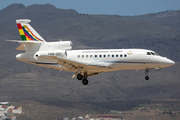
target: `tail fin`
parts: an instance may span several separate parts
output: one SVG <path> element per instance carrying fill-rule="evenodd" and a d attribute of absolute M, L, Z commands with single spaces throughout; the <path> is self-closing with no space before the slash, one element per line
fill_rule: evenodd
<path fill-rule="evenodd" d="M 28 23 L 32 21 L 28 19 L 18 19 L 20 20 L 16 20 L 16 21 L 19 31 L 22 41 L 45 41 Z"/>

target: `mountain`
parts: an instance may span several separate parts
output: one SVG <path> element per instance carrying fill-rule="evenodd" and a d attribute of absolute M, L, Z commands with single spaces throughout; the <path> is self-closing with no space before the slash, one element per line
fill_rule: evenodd
<path fill-rule="evenodd" d="M 172 10 L 168 10 L 166 11 L 155 13 L 151 13 L 143 15 L 133 16 L 124 16 L 124 18 L 129 18 L 143 21 L 155 23 L 163 25 L 168 26 L 175 29 L 180 30 L 180 20 L 179 22 L 180 16 L 180 10 L 175 10 L 177 11 Z"/>
<path fill-rule="evenodd" d="M 79 14 L 77 11 L 69 9 L 67 10 L 59 9 L 50 4 L 25 6 L 21 4 L 12 4 L 0 11 L 0 60 L 0 101 L 18 101 L 23 100 L 54 101 L 64 100 L 71 101 L 100 101 L 98 102 L 107 101 L 119 100 L 136 99 L 180 99 L 179 90 L 179 80 L 180 70 L 179 72 L 180 65 L 179 61 L 180 57 L 180 33 L 178 25 L 180 11 L 172 11 L 165 13 L 158 13 L 158 15 L 153 16 L 143 15 L 126 17 L 128 16 L 106 15 L 97 15 Z M 63 41 L 70 40 L 74 43 L 73 49 L 118 48 L 141 48 L 154 50 L 161 55 L 176 61 L 175 65 L 157 72 L 151 71 L 149 72 L 150 80 L 145 82 L 144 78 L 143 71 L 119 71 L 104 73 L 95 76 L 89 77 L 89 85 L 84 87 L 80 81 L 71 78 L 73 73 L 44 68 L 20 62 L 15 59 L 16 54 L 24 51 L 15 51 L 19 44 L 4 41 L 8 39 L 16 40 L 21 39 L 15 21 L 15 19 L 32 19 L 31 24 L 46 41 L 56 41 L 60 39 L 65 40 Z M 168 16 L 161 19 L 156 16 Z M 170 24 L 169 19 L 170 19 L 173 24 Z"/>

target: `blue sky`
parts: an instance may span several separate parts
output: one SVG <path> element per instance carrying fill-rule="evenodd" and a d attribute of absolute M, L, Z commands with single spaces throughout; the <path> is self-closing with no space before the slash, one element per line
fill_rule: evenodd
<path fill-rule="evenodd" d="M 180 8 L 180 0 L 1 0 L 0 3 L 0 10 L 6 7 L 11 4 L 16 3 L 21 3 L 27 6 L 34 4 L 44 4 L 48 3 L 53 5 L 57 7 L 57 8 L 66 9 L 73 9 L 80 13 L 91 14 L 104 14 L 115 15 L 115 14 L 124 16 L 125 15 L 139 15 L 149 13 L 154 13 L 172 9 L 175 10 L 179 10 Z"/>

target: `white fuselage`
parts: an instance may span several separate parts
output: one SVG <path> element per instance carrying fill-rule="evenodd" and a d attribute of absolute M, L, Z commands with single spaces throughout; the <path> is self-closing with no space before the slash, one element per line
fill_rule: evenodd
<path fill-rule="evenodd" d="M 82 62 L 82 63 L 98 65 L 106 66 L 108 67 L 101 68 L 85 67 L 84 66 L 83 71 L 94 72 L 105 72 L 118 70 L 135 69 L 143 69 L 160 68 L 167 67 L 173 65 L 174 63 L 173 61 L 164 57 L 157 55 L 154 51 L 142 49 L 94 49 L 90 50 L 69 50 L 62 56 L 62 54 L 58 54 L 63 52 L 62 51 L 58 52 L 58 50 L 54 51 L 38 51 L 39 53 L 43 53 L 43 57 L 37 57 L 35 60 L 35 55 L 37 55 L 37 51 L 36 53 L 29 53 L 17 54 L 16 58 L 21 61 L 30 63 L 45 67 L 62 70 L 68 71 L 72 71 L 76 72 L 76 70 L 72 69 L 72 70 L 66 67 L 63 67 L 63 65 L 58 64 L 58 61 L 48 56 L 54 56 L 58 57 L 60 55 L 63 57 L 71 60 L 78 61 Z M 149 55 L 146 53 L 150 53 Z"/>

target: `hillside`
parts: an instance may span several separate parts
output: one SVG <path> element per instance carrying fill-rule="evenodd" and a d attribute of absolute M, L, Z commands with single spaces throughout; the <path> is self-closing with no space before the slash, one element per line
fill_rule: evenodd
<path fill-rule="evenodd" d="M 65 101 L 51 102 L 40 102 L 27 100 L 21 101 L 13 104 L 17 106 L 19 105 L 22 106 L 23 110 L 23 114 L 17 116 L 19 120 L 35 120 L 56 119 L 60 118 L 69 117 L 69 118 L 81 116 L 85 117 L 86 114 L 90 114 L 94 117 L 97 118 L 94 116 L 120 116 L 124 119 L 137 120 L 142 120 L 146 119 L 148 120 L 153 118 L 157 120 L 179 120 L 180 107 L 179 106 L 180 101 L 173 99 L 175 100 L 170 99 L 166 100 L 152 100 L 148 99 L 144 100 L 136 99 L 133 99 L 129 100 L 124 100 L 109 102 L 69 102 Z M 123 112 L 120 114 L 110 114 L 110 110 L 115 110 Z M 170 110 L 172 113 L 168 113 Z M 173 113 L 177 113 L 178 114 L 171 114 Z"/>
<path fill-rule="evenodd" d="M 139 20 L 148 22 L 157 23 L 159 24 L 168 26 L 174 29 L 180 30 L 180 20 L 179 22 L 180 16 L 180 10 L 172 11 L 174 10 L 169 10 L 165 11 L 156 13 L 151 13 L 143 15 L 133 16 L 124 16 L 124 18 L 127 18 Z"/>
<path fill-rule="evenodd" d="M 0 11 L 0 48 L 1 46 L 0 55 L 0 101 L 15 101 L 26 100 L 51 101 L 67 100 L 70 101 L 99 101 L 99 102 L 116 100 L 139 99 L 180 99 L 179 91 L 180 65 L 179 61 L 180 57 L 180 31 L 165 22 L 162 24 L 157 23 L 159 22 L 148 21 L 148 17 L 142 15 L 142 17 L 146 17 L 146 20 L 137 19 L 136 16 L 131 18 L 112 15 L 90 15 L 80 14 L 74 10 L 65 10 L 59 9 L 49 4 L 25 6 L 21 4 L 13 4 Z M 149 75 L 151 80 L 145 82 L 144 78 L 143 71 L 120 71 L 105 73 L 95 76 L 89 78 L 90 85 L 84 86 L 77 79 L 71 79 L 73 73 L 54 70 L 39 67 L 20 62 L 15 59 L 16 54 L 24 51 L 15 51 L 19 44 L 7 42 L 4 40 L 11 39 L 15 40 L 20 38 L 15 21 L 15 19 L 27 18 L 32 20 L 31 24 L 46 41 L 56 41 L 60 39 L 65 40 L 71 40 L 74 44 L 73 49 L 102 48 L 142 48 L 154 50 L 154 51 L 177 62 L 174 66 L 157 71 L 152 70 Z M 171 20 L 175 24 L 179 15 L 178 13 L 176 18 Z M 157 21 L 160 19 L 153 18 Z M 171 15 L 169 11 L 167 15 Z M 168 21 L 169 17 L 165 20 Z"/>
<path fill-rule="evenodd" d="M 12 101 L 27 100 L 54 101 L 64 100 L 71 101 L 99 101 L 99 102 L 116 100 L 139 99 L 139 98 L 144 99 L 180 99 L 180 94 L 179 85 L 180 83 L 179 78 L 180 70 L 179 72 L 180 62 L 173 66 L 169 68 L 165 68 L 160 71 L 151 70 L 149 74 L 150 80 L 148 81 L 144 80 L 143 70 L 140 70 L 136 73 L 135 70 L 125 71 L 118 71 L 114 72 L 102 73 L 96 76 L 89 77 L 89 84 L 86 86 L 82 85 L 82 83 L 76 79 L 72 79 L 71 77 L 73 73 L 55 70 L 33 66 L 29 67 L 24 63 L 22 63 L 20 68 L 26 71 L 18 73 L 14 67 L 10 69 L 0 71 L 1 73 L 7 76 L 0 80 L 0 92 L 1 90 L 0 97 L 1 101 Z"/>

